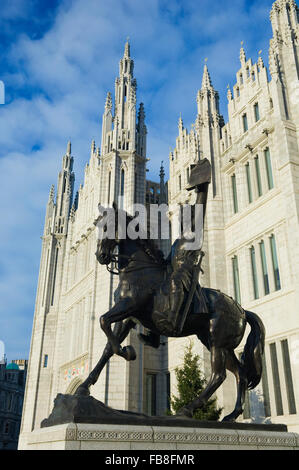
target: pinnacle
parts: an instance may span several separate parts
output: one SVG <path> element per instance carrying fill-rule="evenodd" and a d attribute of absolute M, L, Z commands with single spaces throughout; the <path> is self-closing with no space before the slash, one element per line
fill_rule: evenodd
<path fill-rule="evenodd" d="M 207 64 L 205 64 L 204 67 L 204 69 L 202 81 L 202 89 L 208 88 L 213 88 L 211 81 L 210 75 L 208 69 Z"/>
<path fill-rule="evenodd" d="M 245 64 L 246 60 L 246 56 L 245 51 L 243 47 L 243 45 L 240 50 L 240 58 L 241 64 Z"/>
<path fill-rule="evenodd" d="M 124 55 L 124 57 L 129 58 L 130 58 L 130 47 L 129 40 L 128 38 L 125 44 Z"/>
<path fill-rule="evenodd" d="M 106 109 L 112 109 L 112 99 L 111 94 L 109 91 L 107 94 L 105 106 Z"/>
<path fill-rule="evenodd" d="M 180 113 L 179 122 L 178 120 L 178 125 L 179 129 L 183 130 L 184 129 L 183 122 L 181 115 Z"/>
<path fill-rule="evenodd" d="M 54 184 L 53 184 L 50 189 L 49 197 L 49 201 L 53 201 L 54 199 L 55 192 L 55 188 Z"/>
<path fill-rule="evenodd" d="M 66 151 L 67 155 L 71 155 L 71 142 L 69 139 L 67 146 L 67 153 Z"/>

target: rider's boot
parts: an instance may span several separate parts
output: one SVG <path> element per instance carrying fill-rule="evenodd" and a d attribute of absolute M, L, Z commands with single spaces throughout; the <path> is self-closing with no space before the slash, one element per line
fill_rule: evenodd
<path fill-rule="evenodd" d="M 138 336 L 141 342 L 148 346 L 150 346 L 154 348 L 158 348 L 160 345 L 160 335 L 150 332 L 149 334 L 145 334 L 139 333 Z"/>

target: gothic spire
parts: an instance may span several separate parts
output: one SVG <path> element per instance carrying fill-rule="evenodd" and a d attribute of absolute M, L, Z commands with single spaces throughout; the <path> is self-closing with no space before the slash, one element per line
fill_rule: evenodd
<path fill-rule="evenodd" d="M 124 53 L 124 58 L 130 58 L 130 47 L 129 40 L 128 38 L 125 44 Z"/>
<path fill-rule="evenodd" d="M 53 184 L 50 189 L 49 198 L 49 202 L 54 202 L 55 191 L 55 187 L 54 184 Z"/>
<path fill-rule="evenodd" d="M 202 89 L 208 89 L 213 88 L 211 81 L 210 75 L 208 69 L 207 64 L 205 64 L 204 67 L 204 69 L 202 81 Z"/>
<path fill-rule="evenodd" d="M 105 108 L 107 111 L 108 109 L 111 110 L 112 108 L 112 99 L 110 91 L 109 93 L 108 91 L 106 99 Z"/>
<path fill-rule="evenodd" d="M 71 142 L 69 139 L 67 146 L 67 150 L 66 154 L 69 155 L 71 155 Z"/>
<path fill-rule="evenodd" d="M 180 115 L 178 123 L 178 127 L 180 132 L 183 131 L 184 127 L 183 125 L 183 121 L 181 116 L 181 112 Z"/>

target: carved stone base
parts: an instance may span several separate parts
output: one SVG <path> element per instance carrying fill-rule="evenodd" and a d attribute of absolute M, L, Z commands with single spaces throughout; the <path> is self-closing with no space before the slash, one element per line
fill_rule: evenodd
<path fill-rule="evenodd" d="M 100 450 L 117 452 L 124 450 L 130 451 L 149 450 L 158 453 L 162 450 L 173 451 L 187 450 L 189 455 L 198 450 L 299 450 L 299 435 L 294 433 L 260 430 L 248 430 L 192 427 L 174 426 L 154 426 L 107 424 L 97 424 L 69 423 L 36 430 L 26 435 L 22 434 L 19 443 L 19 450 Z M 267 426 L 271 430 L 271 425 Z"/>

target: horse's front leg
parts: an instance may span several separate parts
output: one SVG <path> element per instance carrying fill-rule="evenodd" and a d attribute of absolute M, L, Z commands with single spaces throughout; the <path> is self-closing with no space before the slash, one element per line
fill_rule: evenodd
<path fill-rule="evenodd" d="M 132 315 L 136 308 L 134 301 L 128 297 L 123 299 L 122 299 L 110 310 L 106 313 L 100 317 L 100 325 L 106 336 L 111 345 L 113 353 L 121 356 L 127 358 L 129 350 L 121 347 L 120 341 L 119 337 L 112 332 L 111 324 L 117 322 L 124 320 Z"/>
<path fill-rule="evenodd" d="M 90 393 L 89 388 L 96 383 L 99 377 L 102 370 L 109 360 L 113 355 L 112 347 L 109 341 L 107 343 L 100 359 L 85 381 L 80 385 L 75 394 L 75 395 L 79 395 L 88 396 Z M 129 333 L 131 329 L 135 327 L 135 322 L 129 318 L 124 324 L 118 322 L 115 326 L 113 333 L 119 335 L 119 340 L 121 344 Z M 131 355 L 129 360 L 134 360 L 136 356 L 131 350 Z"/>

